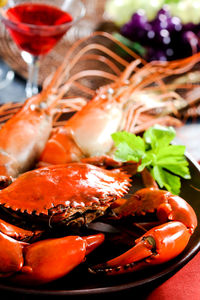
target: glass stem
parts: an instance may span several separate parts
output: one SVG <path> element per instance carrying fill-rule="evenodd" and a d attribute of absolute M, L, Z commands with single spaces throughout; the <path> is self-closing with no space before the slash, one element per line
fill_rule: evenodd
<path fill-rule="evenodd" d="M 39 56 L 32 56 L 32 61 L 31 59 L 28 63 L 28 79 L 26 84 L 26 88 L 25 89 L 27 98 L 28 98 L 38 93 L 38 75 L 40 62 L 39 60 Z"/>

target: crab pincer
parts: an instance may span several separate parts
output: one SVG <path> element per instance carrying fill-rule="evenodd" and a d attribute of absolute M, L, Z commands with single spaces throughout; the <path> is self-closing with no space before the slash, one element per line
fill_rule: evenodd
<path fill-rule="evenodd" d="M 139 238 L 135 240 L 135 245 L 131 249 L 115 258 L 103 263 L 89 268 L 90 273 L 104 273 L 111 275 L 126 273 L 142 269 L 148 266 L 164 263 L 178 256 L 186 247 L 197 225 L 197 218 L 195 213 L 191 206 L 183 199 L 181 197 L 173 195 L 169 192 L 152 188 L 145 188 L 138 191 L 124 204 L 120 207 L 116 208 L 115 213 L 118 213 L 118 219 L 130 215 L 143 215 L 147 213 L 156 211 L 158 219 L 161 224 L 149 230 Z"/>
<path fill-rule="evenodd" d="M 92 251 L 104 241 L 104 234 L 98 234 L 86 237 L 74 236 L 69 236 L 44 240 L 31 244 L 21 242 L 0 233 L 0 257 L 1 261 L 0 268 L 0 277 L 10 277 L 9 280 L 18 284 L 29 285 L 34 285 L 43 284 L 57 279 L 64 276 L 86 259 L 84 257 Z"/>

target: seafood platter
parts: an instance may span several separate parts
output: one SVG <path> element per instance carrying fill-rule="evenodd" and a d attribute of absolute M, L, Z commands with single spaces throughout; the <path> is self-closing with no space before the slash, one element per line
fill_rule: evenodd
<path fill-rule="evenodd" d="M 69 295 L 93 294 L 123 290 L 141 285 L 167 275 L 184 265 L 198 251 L 200 244 L 200 232 L 198 228 L 199 182 L 200 169 L 190 156 L 185 154 L 185 147 L 172 142 L 176 134 L 175 128 L 181 126 L 190 117 L 189 112 L 197 106 L 199 101 L 198 66 L 200 59 L 200 53 L 175 61 L 155 61 L 148 63 L 107 33 L 95 32 L 90 36 L 76 42 L 67 53 L 61 66 L 45 80 L 41 92 L 22 103 L 6 103 L 0 107 L 0 186 L 0 289 L 36 294 Z"/>

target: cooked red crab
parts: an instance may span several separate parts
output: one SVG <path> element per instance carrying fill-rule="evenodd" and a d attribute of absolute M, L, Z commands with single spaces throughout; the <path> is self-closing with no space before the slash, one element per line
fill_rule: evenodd
<path fill-rule="evenodd" d="M 58 223 L 67 225 L 72 224 L 87 224 L 99 216 L 103 215 L 109 206 L 118 198 L 127 192 L 129 184 L 129 176 L 118 170 L 110 171 L 82 163 L 69 164 L 46 167 L 23 174 L 12 184 L 0 192 L 0 205 L 6 210 L 18 217 L 27 216 L 34 217 L 34 222 L 42 219 L 54 226 Z M 142 214 L 155 211 L 161 224 L 148 231 L 141 237 L 135 241 L 135 246 L 120 256 L 102 264 L 90 268 L 91 273 L 118 274 L 137 270 L 147 266 L 163 263 L 175 257 L 185 249 L 197 225 L 197 217 L 191 206 L 183 199 L 168 192 L 153 188 L 146 188 L 136 192 L 122 205 L 114 209 L 117 218 L 125 217 L 129 215 Z M 11 237 L 21 240 L 38 234 L 38 232 L 24 230 L 0 220 L 0 272 L 2 277 L 8 276 L 17 283 L 26 284 L 39 284 L 51 281 L 65 275 L 84 260 L 85 256 L 104 241 L 104 236 L 100 234 L 87 237 L 69 236 L 56 239 L 49 239 L 29 244 L 15 240 Z"/>
<path fill-rule="evenodd" d="M 63 223 L 67 225 L 75 223 L 79 225 L 83 223 L 87 224 L 97 217 L 103 214 L 108 207 L 117 199 L 128 191 L 129 181 L 129 176 L 117 170 L 113 171 L 104 170 L 94 166 L 81 163 L 74 163 L 70 164 L 46 167 L 25 173 L 19 177 L 10 185 L 6 188 L 0 191 L 0 204 L 3 209 L 15 216 L 20 217 L 24 216 L 33 218 L 34 222 L 45 220 L 53 226 L 57 224 Z M 34 232 L 17 227 L 0 220 L 0 277 L 9 277 L 16 282 L 23 284 L 39 284 L 51 281 L 65 275 L 77 265 L 84 260 L 86 255 L 103 242 L 104 238 L 103 234 L 99 234 L 87 237 L 70 236 L 53 239 L 49 239 L 40 241 L 30 244 L 19 241 L 38 235 L 38 231 Z"/>

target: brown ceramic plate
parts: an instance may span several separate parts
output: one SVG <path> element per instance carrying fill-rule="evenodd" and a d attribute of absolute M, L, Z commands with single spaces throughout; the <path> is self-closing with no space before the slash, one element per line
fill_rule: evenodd
<path fill-rule="evenodd" d="M 177 270 L 186 264 L 197 252 L 200 248 L 200 227 L 198 226 L 189 243 L 184 252 L 175 259 L 163 265 L 139 272 L 120 275 L 114 277 L 98 276 L 87 273 L 88 264 L 91 264 L 105 261 L 108 257 L 112 257 L 117 254 L 121 249 L 115 251 L 116 247 L 112 247 L 110 242 L 106 242 L 101 248 L 96 250 L 93 254 L 89 256 L 86 262 L 79 266 L 72 272 L 63 278 L 47 285 L 32 288 L 26 287 L 19 287 L 11 285 L 4 281 L 1 281 L 0 285 L 0 289 L 6 291 L 25 294 L 40 295 L 50 295 L 54 296 L 75 295 L 77 296 L 116 292 L 127 290 L 131 288 L 135 288 L 157 280 L 165 276 L 170 276 Z M 199 212 L 200 208 L 200 192 L 196 188 L 200 188 L 200 167 L 188 154 L 188 158 L 190 165 L 190 169 L 192 177 L 191 180 L 184 180 L 182 183 L 182 191 L 181 196 L 188 201 L 197 213 L 199 224 L 200 222 L 200 216 Z M 107 233 L 108 239 L 116 233 Z M 138 188 L 138 182 L 133 184 Z"/>

